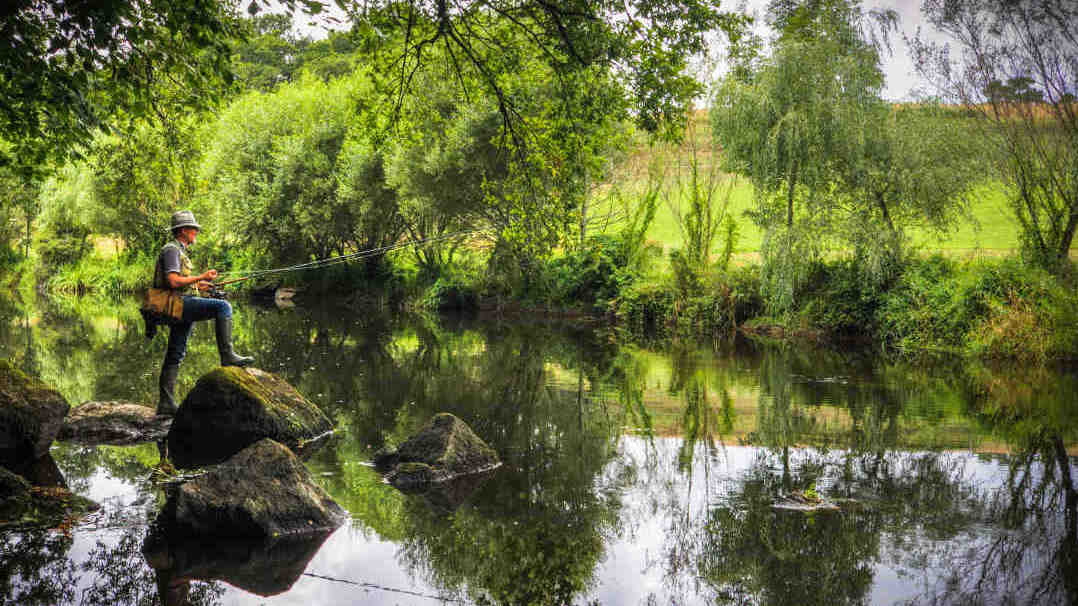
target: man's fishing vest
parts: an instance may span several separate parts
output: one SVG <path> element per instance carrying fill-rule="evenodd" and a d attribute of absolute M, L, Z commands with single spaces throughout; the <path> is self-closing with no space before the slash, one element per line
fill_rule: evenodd
<path fill-rule="evenodd" d="M 192 273 L 192 263 L 186 254 L 183 246 L 174 239 L 166 243 L 159 254 L 156 262 L 152 286 L 155 288 L 166 289 L 171 289 L 168 282 L 164 269 L 164 261 L 165 253 L 170 247 L 175 248 L 179 251 L 180 261 L 180 275 L 184 277 L 189 277 Z M 183 295 L 198 295 L 198 292 L 194 285 L 189 286 L 178 289 Z"/>

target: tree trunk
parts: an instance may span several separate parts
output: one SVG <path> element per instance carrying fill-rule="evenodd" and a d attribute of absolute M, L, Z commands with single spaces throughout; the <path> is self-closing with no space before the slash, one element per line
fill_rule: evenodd
<path fill-rule="evenodd" d="M 1075 233 L 1078 228 L 1078 209 L 1073 204 L 1069 213 L 1067 225 L 1061 238 L 1057 252 L 1057 266 L 1062 268 L 1068 257 Z"/>
<path fill-rule="evenodd" d="M 795 160 L 792 164 L 787 199 L 787 227 L 791 229 L 793 225 L 794 203 L 794 196 L 798 175 L 798 164 Z"/>
<path fill-rule="evenodd" d="M 881 210 L 884 219 L 893 236 L 897 236 L 897 231 L 889 214 L 889 212 L 882 192 L 876 192 L 876 201 Z"/>
<path fill-rule="evenodd" d="M 579 225 L 579 236 L 580 240 L 579 243 L 582 251 L 585 243 L 588 220 L 588 203 L 586 197 L 585 198 L 581 205 L 581 209 Z"/>

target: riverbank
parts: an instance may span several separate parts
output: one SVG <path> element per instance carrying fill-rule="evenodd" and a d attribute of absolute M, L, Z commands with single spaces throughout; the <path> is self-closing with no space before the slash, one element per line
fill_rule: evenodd
<path fill-rule="evenodd" d="M 297 298 L 331 296 L 364 300 L 363 304 L 434 311 L 471 310 L 501 313 L 586 318 L 611 324 L 630 333 L 675 337 L 699 336 L 722 339 L 738 332 L 762 338 L 844 344 L 850 341 L 902 352 L 940 351 L 960 355 L 1045 362 L 1078 358 L 1078 292 L 1073 278 L 1057 277 L 1011 257 L 959 259 L 939 255 L 910 257 L 900 265 L 874 275 L 848 258 L 810 263 L 786 310 L 776 312 L 765 300 L 766 278 L 762 265 L 750 263 L 720 271 L 714 268 L 701 274 L 690 289 L 678 275 L 657 263 L 626 272 L 618 256 L 600 250 L 589 255 L 562 256 L 542 268 L 540 284 L 527 292 L 516 292 L 492 281 L 484 271 L 453 272 L 433 280 L 421 277 L 406 257 L 386 258 L 384 269 L 373 276 L 363 267 L 338 266 L 324 272 L 286 275 L 280 282 L 248 282 L 236 289 L 239 293 L 281 284 L 302 289 Z M 6 284 L 26 292 L 28 283 L 36 284 L 37 290 L 55 294 L 131 294 L 144 287 L 148 259 L 89 256 L 46 277 L 28 278 L 26 264 Z"/>

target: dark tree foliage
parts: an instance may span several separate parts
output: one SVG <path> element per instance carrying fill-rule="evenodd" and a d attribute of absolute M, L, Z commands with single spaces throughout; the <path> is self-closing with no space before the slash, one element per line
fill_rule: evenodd
<path fill-rule="evenodd" d="M 506 125 L 512 127 L 518 117 L 512 91 L 500 79 L 505 70 L 496 57 L 524 52 L 540 57 L 557 73 L 564 74 L 577 69 L 599 66 L 619 75 L 633 98 L 638 124 L 652 133 L 682 122 L 688 105 L 702 92 L 702 85 L 686 73 L 687 60 L 705 50 L 705 34 L 718 29 L 734 33 L 744 22 L 744 18 L 719 11 L 719 0 L 571 0 L 555 2 L 544 0 L 393 0 L 348 3 L 354 21 L 373 46 L 388 38 L 403 39 L 403 50 L 394 44 L 387 52 L 399 107 L 423 64 L 442 60 L 464 85 L 466 72 L 473 74 L 496 99 Z M 506 22 L 517 32 L 507 36 Z M 438 46 L 442 52 L 431 52 Z"/>
<path fill-rule="evenodd" d="M 176 2 L 172 0 L 114 0 L 102 2 L 79 0 L 13 0 L 0 7 L 0 122 L 0 137 L 12 146 L 0 151 L 0 163 L 15 163 L 28 172 L 48 161 L 79 153 L 79 147 L 89 141 L 95 129 L 107 127 L 105 119 L 122 110 L 139 117 L 160 110 L 158 93 L 165 87 L 187 92 L 181 96 L 173 96 L 171 102 L 201 108 L 212 95 L 213 83 L 229 80 L 230 39 L 239 33 L 239 23 L 231 1 Z"/>
<path fill-rule="evenodd" d="M 310 43 L 310 39 L 296 36 L 292 29 L 292 18 L 286 14 L 261 14 L 255 16 L 247 22 L 249 33 L 248 39 L 237 45 L 233 57 L 233 65 L 238 86 L 242 90 L 271 90 L 279 83 L 292 81 L 301 66 L 301 53 Z"/>

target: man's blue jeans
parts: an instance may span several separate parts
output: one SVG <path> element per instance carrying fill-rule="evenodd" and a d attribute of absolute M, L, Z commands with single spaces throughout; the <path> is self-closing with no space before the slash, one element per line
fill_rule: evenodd
<path fill-rule="evenodd" d="M 180 365 L 186 354 L 187 344 L 194 322 L 204 320 L 226 320 L 231 318 L 232 308 L 227 300 L 190 296 L 183 296 L 183 322 L 171 325 L 170 333 L 164 361 L 164 365 Z"/>

